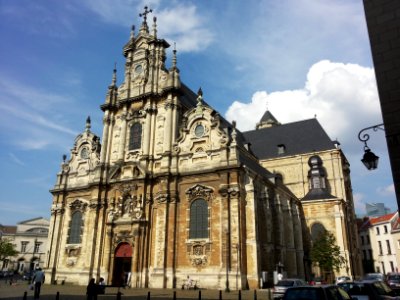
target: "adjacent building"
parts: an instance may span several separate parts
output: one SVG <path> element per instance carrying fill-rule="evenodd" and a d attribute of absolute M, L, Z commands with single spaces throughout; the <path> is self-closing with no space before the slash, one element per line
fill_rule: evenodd
<path fill-rule="evenodd" d="M 41 217 L 31 219 L 20 222 L 15 226 L 0 226 L 1 234 L 1 238 L 7 239 L 15 245 L 15 249 L 20 253 L 17 256 L 8 258 L 3 266 L 3 269 L 13 271 L 20 273 L 31 271 L 38 267 L 44 267 L 44 263 L 46 258 L 47 241 L 49 226 L 49 220 Z"/>
<path fill-rule="evenodd" d="M 374 203 L 370 204 L 368 202 L 365 206 L 366 210 L 366 213 L 368 217 L 377 217 L 385 215 L 390 213 L 390 209 L 384 206 L 384 203 Z"/>
<path fill-rule="evenodd" d="M 69 157 L 65 156 L 53 188 L 48 253 L 45 269 L 47 282 L 63 281 L 84 285 L 93 277 L 104 277 L 109 285 L 127 284 L 133 287 L 179 288 L 189 276 L 202 288 L 229 289 L 259 288 L 266 280 L 271 281 L 278 271 L 288 276 L 309 279 L 318 269 L 312 268 L 309 253 L 313 237 L 323 230 L 332 231 L 347 263 L 336 275 L 360 276 L 361 259 L 357 243 L 349 165 L 337 142 L 330 139 L 315 118 L 288 124 L 280 124 L 268 110 L 254 131 L 242 132 L 224 118 L 204 100 L 201 88 L 196 94 L 180 80 L 176 51 L 174 49 L 170 68 L 166 66 L 168 42 L 158 37 L 155 17 L 151 30 L 147 23 L 147 8 L 138 33 L 132 29 L 131 35 L 123 50 L 126 61 L 121 85 L 117 85 L 117 74 L 115 69 L 102 109 L 104 114 L 102 139 L 91 131 L 91 120 L 87 118 L 85 130 L 77 136 Z"/>
<path fill-rule="evenodd" d="M 399 219 L 398 212 L 394 212 L 385 215 L 373 218 L 365 218 L 364 221 L 359 230 L 360 241 L 362 254 L 362 258 L 364 270 L 365 273 L 376 272 L 385 274 L 398 271 L 398 266 L 400 251 Z"/>

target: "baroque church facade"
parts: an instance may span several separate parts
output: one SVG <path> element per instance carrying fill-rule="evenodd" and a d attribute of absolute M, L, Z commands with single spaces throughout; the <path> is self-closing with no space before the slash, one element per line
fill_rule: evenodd
<path fill-rule="evenodd" d="M 313 272 L 309 256 L 313 233 L 323 228 L 334 233 L 347 263 L 337 275 L 360 276 L 359 260 L 348 162 L 341 150 L 326 134 L 316 119 L 281 125 L 268 110 L 254 131 L 241 132 L 204 101 L 201 90 L 196 94 L 181 82 L 175 49 L 170 68 L 166 66 L 166 49 L 170 46 L 165 40 L 157 37 L 157 26 L 155 17 L 151 28 L 147 25 L 147 8 L 141 26 L 137 33 L 132 29 L 129 41 L 122 49 L 126 59 L 123 83 L 117 86 L 116 69 L 101 109 L 104 113 L 102 139 L 92 132 L 89 117 L 84 131 L 77 136 L 69 157 L 65 156 L 53 188 L 48 251 L 45 269 L 47 283 L 54 283 L 58 281 L 86 285 L 90 278 L 105 277 L 107 284 L 117 285 L 128 284 L 132 287 L 174 288 L 182 285 L 189 275 L 201 288 L 230 289 L 259 288 L 265 280 L 272 281 L 274 272 L 283 272 L 286 276 L 310 279 Z"/>

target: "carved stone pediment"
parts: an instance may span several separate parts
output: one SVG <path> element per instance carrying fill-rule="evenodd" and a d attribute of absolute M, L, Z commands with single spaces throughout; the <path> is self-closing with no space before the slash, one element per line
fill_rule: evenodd
<path fill-rule="evenodd" d="M 73 210 L 78 210 L 85 211 L 88 205 L 87 203 L 82 201 L 78 199 L 75 200 L 71 203 L 69 205 L 70 209 Z"/>
<path fill-rule="evenodd" d="M 188 196 L 188 200 L 190 201 L 197 198 L 202 198 L 208 201 L 211 199 L 213 193 L 213 189 L 205 186 L 203 185 L 198 184 L 190 188 L 186 191 L 186 193 Z"/>

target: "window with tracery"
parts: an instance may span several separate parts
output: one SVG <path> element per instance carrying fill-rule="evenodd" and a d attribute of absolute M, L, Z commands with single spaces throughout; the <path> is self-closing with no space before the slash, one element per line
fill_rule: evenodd
<path fill-rule="evenodd" d="M 81 243 L 82 224 L 83 224 L 82 216 L 82 212 L 78 210 L 72 214 L 70 225 L 68 240 L 68 244 L 77 244 Z"/>
<path fill-rule="evenodd" d="M 130 127 L 129 146 L 129 150 L 141 149 L 142 130 L 142 126 L 139 122 L 135 123 Z"/>
<path fill-rule="evenodd" d="M 189 238 L 191 239 L 208 238 L 208 205 L 205 199 L 197 199 L 192 202 L 190 209 L 190 215 Z"/>

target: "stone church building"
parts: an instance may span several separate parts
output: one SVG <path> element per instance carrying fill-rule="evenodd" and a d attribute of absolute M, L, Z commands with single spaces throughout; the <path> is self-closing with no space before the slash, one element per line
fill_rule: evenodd
<path fill-rule="evenodd" d="M 90 278 L 104 277 L 108 285 L 128 284 L 132 287 L 172 288 L 181 286 L 189 275 L 200 288 L 231 289 L 259 288 L 279 271 L 287 276 L 309 279 L 315 271 L 309 259 L 309 251 L 313 236 L 322 229 L 330 230 L 335 236 L 347 263 L 336 275 L 360 276 L 361 269 L 357 243 L 349 165 L 337 142 L 331 140 L 316 119 L 281 125 L 268 110 L 253 131 L 241 132 L 204 101 L 201 90 L 195 94 L 180 79 L 175 49 L 170 68 L 165 65 L 168 42 L 157 37 L 156 17 L 150 29 L 147 23 L 147 8 L 141 26 L 137 33 L 132 29 L 129 41 L 122 49 L 126 60 L 123 82 L 118 87 L 115 70 L 102 109 L 104 113 L 102 139 L 92 132 L 89 117 L 84 131 L 77 136 L 69 157 L 65 156 L 53 190 L 48 251 L 45 269 L 47 283 L 64 282 L 86 285 Z"/>

